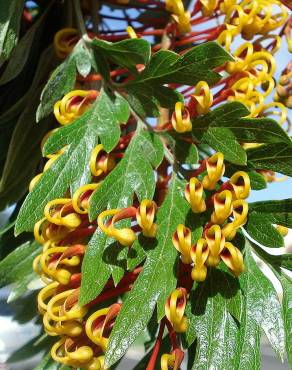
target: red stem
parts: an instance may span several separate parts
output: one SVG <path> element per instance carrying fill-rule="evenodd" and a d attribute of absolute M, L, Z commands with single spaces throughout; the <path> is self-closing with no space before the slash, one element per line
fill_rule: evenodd
<path fill-rule="evenodd" d="M 169 321 L 165 318 L 166 324 L 169 334 L 169 335 L 171 342 L 173 350 L 178 349 L 179 347 L 177 340 L 176 334 L 173 328 L 173 327 Z"/>
<path fill-rule="evenodd" d="M 160 324 L 159 332 L 149 361 L 147 366 L 146 370 L 154 370 L 161 345 L 162 339 L 163 334 L 165 326 L 165 319 L 163 319 Z"/>

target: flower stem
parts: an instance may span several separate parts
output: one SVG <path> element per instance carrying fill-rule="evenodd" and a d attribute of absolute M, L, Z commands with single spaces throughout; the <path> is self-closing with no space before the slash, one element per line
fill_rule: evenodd
<path fill-rule="evenodd" d="M 87 31 L 85 25 L 82 13 L 80 5 L 80 0 L 73 0 L 73 3 L 75 11 L 76 20 L 79 32 L 82 38 L 84 35 L 87 35 Z"/>

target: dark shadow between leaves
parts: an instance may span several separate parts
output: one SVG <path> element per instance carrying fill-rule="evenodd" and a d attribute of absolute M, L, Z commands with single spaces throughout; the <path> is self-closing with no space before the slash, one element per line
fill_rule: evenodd
<path fill-rule="evenodd" d="M 186 217 L 185 222 L 185 226 L 189 227 L 192 231 L 197 228 L 202 226 L 206 224 L 210 218 L 210 216 L 209 212 L 205 212 L 201 214 L 195 213 L 190 209 L 187 214 Z"/>
<path fill-rule="evenodd" d="M 238 279 L 234 277 L 228 272 L 223 271 L 217 268 L 209 268 L 207 278 L 204 282 L 196 284 L 197 286 L 190 294 L 189 300 L 190 300 L 192 307 L 192 313 L 195 315 L 203 315 L 206 308 L 207 300 L 216 296 L 217 295 L 221 295 L 225 299 L 229 299 L 237 294 L 240 287 Z"/>
<path fill-rule="evenodd" d="M 102 256 L 102 259 L 105 263 L 120 267 L 124 269 L 126 269 L 126 258 L 121 258 L 121 253 L 125 253 L 125 257 L 126 256 L 125 249 L 127 247 L 122 247 L 118 242 L 114 242 L 105 248 L 105 249 Z"/>

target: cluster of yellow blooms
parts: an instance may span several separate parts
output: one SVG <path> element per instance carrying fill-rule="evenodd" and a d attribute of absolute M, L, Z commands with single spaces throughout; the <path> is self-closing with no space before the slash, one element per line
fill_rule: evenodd
<path fill-rule="evenodd" d="M 250 40 L 257 35 L 263 35 L 252 43 L 246 42 L 239 46 L 233 53 L 235 61 L 227 63 L 226 70 L 229 74 L 241 73 L 242 77 L 236 80 L 231 87 L 233 94 L 228 99 L 242 102 L 249 108 L 252 117 L 267 115 L 267 110 L 273 107 L 280 110 L 272 113 L 280 116 L 280 123 L 283 124 L 286 120 L 287 114 L 285 106 L 283 104 L 276 102 L 265 104 L 265 98 L 271 93 L 275 86 L 273 78 L 275 70 L 275 60 L 273 55 L 281 46 L 281 37 L 268 33 L 284 25 L 288 17 L 288 12 L 284 5 L 278 0 L 259 0 L 255 1 L 249 0 L 245 0 L 238 2 L 235 0 L 224 0 L 220 5 L 220 12 L 225 15 L 224 23 L 226 29 L 222 31 L 217 40 L 222 45 L 229 51 L 233 40 L 236 36 L 241 35 L 245 40 Z M 271 40 L 272 49 L 268 52 L 263 45 L 263 41 Z M 257 87 L 263 88 L 263 91 L 258 91 Z M 218 6 L 218 0 L 217 3 L 213 10 Z"/>
<path fill-rule="evenodd" d="M 115 154 L 106 153 L 100 143 L 92 151 L 89 162 L 93 182 L 78 189 L 71 198 L 56 199 L 48 202 L 44 210 L 44 217 L 35 224 L 34 232 L 35 238 L 43 247 L 42 253 L 34 260 L 34 268 L 46 285 L 38 294 L 38 308 L 43 317 L 44 330 L 51 336 L 61 336 L 52 348 L 51 353 L 54 360 L 66 365 L 87 370 L 104 370 L 104 354 L 107 348 L 109 336 L 121 307 L 120 302 L 94 312 L 90 309 L 94 304 L 81 307 L 78 303 L 82 260 L 86 251 L 88 239 L 97 227 L 87 219 L 90 198 L 104 178 L 116 165 Z M 269 33 L 285 24 L 288 16 L 286 8 L 277 0 L 200 0 L 203 17 L 210 17 L 214 14 L 223 15 L 225 27 L 218 37 L 217 42 L 230 52 L 233 40 L 238 36 L 250 41 L 256 34 L 261 36 L 254 42 L 245 42 L 232 52 L 234 60 L 225 64 L 227 100 L 241 101 L 249 108 L 251 117 L 279 115 L 279 123 L 284 124 L 287 120 L 286 106 L 290 106 L 291 70 L 287 71 L 276 88 L 276 101 L 266 104 L 265 99 L 274 89 L 275 61 L 273 55 L 281 46 L 281 37 Z M 207 278 L 208 267 L 215 268 L 222 261 L 236 277 L 244 271 L 243 256 L 238 248 L 231 243 L 237 232 L 247 221 L 248 207 L 246 200 L 250 191 L 250 179 L 246 172 L 238 171 L 226 182 L 221 181 L 225 171 L 223 153 L 216 153 L 203 161 L 196 177 L 191 178 L 185 187 L 185 197 L 195 214 L 210 213 L 210 218 L 197 242 L 193 245 L 191 229 L 182 224 L 178 224 L 172 238 L 173 245 L 180 254 L 182 264 L 190 265 L 191 277 L 194 281 L 202 282 Z M 140 231 L 145 237 L 155 238 L 157 231 L 155 220 L 157 205 L 153 200 L 144 199 L 137 207 L 105 210 L 98 215 L 97 226 L 104 233 L 126 247 L 131 247 Z M 68 125 L 83 114 L 98 96 L 99 92 L 95 90 L 73 90 L 54 105 L 54 116 L 61 125 Z M 165 316 L 175 333 L 186 332 L 188 325 L 185 314 L 188 292 L 184 287 L 178 287 L 171 294 L 165 304 Z M 200 81 L 194 88 L 191 100 L 197 116 L 208 113 L 216 98 L 206 81 Z M 185 10 L 182 0 L 165 0 L 165 9 L 171 13 L 179 34 L 191 32 L 191 13 Z M 66 28 L 56 33 L 54 43 L 57 56 L 62 59 L 69 55 L 78 40 L 78 31 L 72 28 Z M 179 133 L 185 133 L 192 130 L 190 109 L 181 102 L 177 102 L 171 118 L 172 127 Z M 161 369 L 178 368 L 183 358 L 183 352 L 175 347 L 170 354 L 163 354 L 161 358 Z M 47 156 L 48 161 L 43 169 L 44 173 L 63 152 L 64 148 L 58 152 Z M 116 224 L 123 219 L 131 219 L 131 227 L 118 228 Z M 30 192 L 42 175 L 41 172 L 30 182 Z M 126 30 L 132 39 L 137 37 L 135 31 L 129 26 Z M 48 138 L 55 130 L 51 130 L 43 139 L 42 146 Z M 129 0 L 117 0 L 118 4 L 127 4 Z M 262 45 L 268 40 L 272 42 L 267 48 Z"/>
<path fill-rule="evenodd" d="M 120 304 L 117 303 L 88 315 L 89 307 L 79 307 L 78 302 L 78 293 L 81 277 L 81 266 L 83 257 L 86 250 L 86 241 L 95 229 L 88 219 L 88 208 L 90 196 L 99 185 L 99 181 L 83 186 L 76 191 L 71 198 L 56 199 L 48 202 L 44 210 L 44 217 L 35 224 L 34 231 L 35 238 L 43 247 L 43 252 L 34 260 L 34 270 L 39 274 L 46 285 L 40 292 L 38 296 L 38 308 L 43 317 L 43 322 L 45 330 L 49 335 L 62 337 L 52 346 L 51 355 L 55 361 L 74 367 L 81 367 L 86 370 L 104 370 L 104 353 L 106 349 L 108 337 L 111 331 L 113 323 L 120 309 Z M 55 104 L 54 111 L 57 121 L 62 125 L 70 124 L 84 112 L 97 96 L 97 91 L 76 90 L 67 94 Z M 104 175 L 115 166 L 115 160 L 111 154 L 107 154 L 99 143 L 92 151 L 89 164 L 94 178 Z M 49 156 L 44 171 L 48 169 L 64 150 Z M 30 191 L 34 187 L 42 174 L 38 174 L 31 182 Z M 43 139 L 42 146 L 52 132 L 51 130 Z"/>
<path fill-rule="evenodd" d="M 43 317 L 44 328 L 49 335 L 62 337 L 53 346 L 51 352 L 53 358 L 58 362 L 75 367 L 80 367 L 90 370 L 104 369 L 104 353 L 107 347 L 108 338 L 115 319 L 121 307 L 118 303 L 106 308 L 99 310 L 88 316 L 89 306 L 79 307 L 78 302 L 82 259 L 86 250 L 86 245 L 82 244 L 87 236 L 91 235 L 96 228 L 89 223 L 87 215 L 89 198 L 99 184 L 89 184 L 77 190 L 71 199 L 57 199 L 49 202 L 46 206 L 44 212 L 45 217 L 36 223 L 34 230 L 35 239 L 43 245 L 43 252 L 34 260 L 34 270 L 39 274 L 46 285 L 40 292 L 38 296 L 38 304 L 39 310 Z M 130 246 L 136 237 L 133 230 L 129 228 L 117 229 L 113 224 L 124 218 L 135 217 L 138 224 L 141 228 L 143 235 L 149 237 L 154 237 L 156 233 L 156 224 L 153 222 L 157 205 L 153 201 L 143 200 L 137 210 L 134 206 L 124 210 L 117 209 L 103 212 L 98 216 L 98 225 L 101 230 L 118 241 L 125 246 Z M 109 215 L 114 217 L 105 225 L 103 219 Z"/>
<path fill-rule="evenodd" d="M 183 225 L 178 225 L 177 229 L 173 236 L 173 243 L 175 247 L 181 254 L 182 262 L 185 264 L 195 263 L 192 272 L 192 278 L 196 281 L 205 281 L 207 273 L 207 266 L 217 266 L 221 260 L 226 264 L 234 275 L 237 276 L 244 271 L 244 266 L 241 252 L 230 242 L 236 235 L 237 230 L 246 223 L 248 211 L 248 204 L 244 199 L 248 197 L 250 190 L 250 182 L 248 174 L 242 171 L 237 172 L 232 176 L 228 182 L 219 187 L 216 185 L 224 173 L 225 168 L 224 163 L 224 158 L 222 153 L 216 153 L 205 161 L 207 173 L 200 182 L 197 177 L 192 177 L 187 185 L 185 192 L 185 197 L 191 206 L 193 213 L 202 213 L 206 211 L 208 202 L 213 208 L 210 221 L 204 228 L 204 237 L 199 239 L 196 244 L 192 246 L 191 235 L 191 230 Z M 215 191 L 208 201 L 203 190 Z M 233 220 L 229 222 L 228 219 L 232 214 Z"/>
<path fill-rule="evenodd" d="M 239 101 L 246 105 L 250 112 L 250 117 L 269 116 L 277 116 L 280 124 L 287 123 L 287 107 L 290 102 L 289 98 L 290 93 L 287 89 L 290 81 L 289 72 L 280 80 L 286 87 L 277 86 L 276 100 L 268 103 L 265 101 L 275 87 L 274 76 L 276 65 L 273 55 L 280 48 L 282 40 L 280 36 L 268 33 L 283 25 L 287 21 L 288 13 L 285 7 L 277 0 L 270 1 L 262 0 L 244 0 L 239 2 L 235 0 L 226 0 L 222 2 L 206 0 L 201 0 L 204 15 L 211 15 L 216 11 L 225 15 L 224 23 L 225 28 L 217 38 L 217 42 L 234 56 L 234 61 L 228 62 L 224 69 L 229 75 L 229 80 L 226 85 L 227 101 Z M 213 103 L 213 96 L 209 86 L 206 82 L 200 81 L 195 87 L 194 93 L 191 97 L 195 104 L 197 114 L 204 114 L 208 112 Z M 192 126 L 188 109 L 179 101 L 172 116 L 172 124 L 175 130 L 180 133 L 191 131 Z M 243 42 L 235 51 L 231 52 L 231 44 L 235 37 L 240 35 L 245 39 L 250 40 L 256 35 L 262 35 L 253 42 Z M 270 40 L 268 47 L 262 44 Z M 276 11 L 278 6 L 280 12 Z"/>

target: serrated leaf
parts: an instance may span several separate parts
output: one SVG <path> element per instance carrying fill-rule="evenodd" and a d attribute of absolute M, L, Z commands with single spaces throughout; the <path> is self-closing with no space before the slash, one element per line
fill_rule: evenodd
<path fill-rule="evenodd" d="M 288 280 L 285 275 L 281 274 L 283 275 L 278 274 L 278 277 L 281 283 L 283 291 L 283 303 L 282 301 L 283 309 L 284 325 L 285 335 L 285 339 L 286 351 L 288 359 L 290 366 L 292 366 L 292 288 L 291 281 Z"/>
<path fill-rule="evenodd" d="M 206 131 L 201 139 L 203 143 L 207 143 L 212 148 L 216 151 L 224 153 L 224 158 L 228 161 L 232 163 L 242 165 L 246 164 L 246 160 L 247 158 L 245 150 L 241 146 L 238 142 L 235 136 L 231 130 L 224 128 L 215 127 Z"/>
<path fill-rule="evenodd" d="M 175 83 L 179 84 L 194 85 L 199 81 L 203 80 L 212 85 L 220 79 L 220 75 L 212 70 L 227 61 L 233 60 L 232 58 L 224 49 L 214 42 L 209 42 L 195 47 L 180 56 L 172 51 L 164 50 L 159 51 L 153 55 L 148 66 L 140 73 L 137 79 L 128 83 L 127 86 L 134 85 L 138 83 L 157 84 Z"/>
<path fill-rule="evenodd" d="M 139 236 L 135 241 L 131 247 L 131 248 L 128 253 L 127 260 L 127 269 L 132 270 L 143 261 L 146 257 L 146 251 L 144 248 L 144 244 L 150 244 L 148 238 L 143 238 L 143 236 Z"/>
<path fill-rule="evenodd" d="M 36 116 L 38 121 L 52 113 L 55 102 L 62 98 L 67 93 L 74 89 L 76 79 L 77 71 L 85 77 L 90 71 L 89 64 L 91 65 L 91 60 L 89 59 L 91 55 L 87 50 L 82 39 L 80 40 L 66 59 L 54 70 L 42 92 L 41 96 L 41 100 L 37 110 Z"/>
<path fill-rule="evenodd" d="M 252 203 L 249 204 L 249 209 L 248 222 L 246 228 L 251 237 L 260 243 L 268 247 L 280 247 L 284 246 L 283 236 L 277 231 L 273 224 L 277 224 L 291 228 L 292 226 L 292 199 L 284 199 L 286 200 L 274 201 L 264 201 Z"/>
<path fill-rule="evenodd" d="M 109 340 L 109 346 L 106 355 L 106 362 L 109 367 L 121 358 L 128 348 L 139 334 L 146 326 L 151 317 L 157 303 L 157 315 L 159 320 L 165 315 L 164 310 L 165 301 L 176 285 L 175 266 L 176 265 L 177 253 L 172 244 L 172 236 L 178 224 L 184 222 L 188 211 L 189 207 L 183 196 L 184 183 L 173 175 L 172 183 L 169 189 L 169 192 L 157 214 L 158 231 L 156 240 L 152 240 L 156 247 L 149 251 L 147 258 L 142 270 L 131 291 L 127 296 L 123 304 L 122 309 L 117 319 Z"/>
<path fill-rule="evenodd" d="M 257 148 L 251 149 L 247 151 L 248 163 L 252 168 L 258 169 L 269 170 L 284 174 L 288 176 L 292 176 L 292 147 L 284 143 L 274 143 L 276 144 L 263 145 Z"/>
<path fill-rule="evenodd" d="M 273 143 L 284 142 L 291 145 L 291 139 L 277 122 L 268 118 L 245 118 L 250 113 L 243 104 L 239 102 L 231 102 L 220 106 L 207 114 L 196 118 L 193 121 L 193 133 L 195 137 L 200 137 L 207 131 L 214 128 L 225 128 L 231 131 L 239 142 L 256 143 Z"/>
<path fill-rule="evenodd" d="M 13 284 L 10 291 L 9 295 L 7 299 L 7 303 L 10 303 L 17 300 L 20 297 L 29 290 L 29 286 L 33 280 L 40 278 L 32 271 L 33 272 L 29 273 L 19 280 L 16 280 Z"/>
<path fill-rule="evenodd" d="M 224 309 L 235 318 L 239 322 L 241 321 L 242 309 L 242 296 L 238 282 L 238 280 L 226 272 L 218 269 L 213 269 L 209 271 L 207 280 L 201 284 L 197 284 L 190 294 L 186 310 L 186 314 L 189 320 L 189 327 L 184 337 L 187 348 L 198 338 L 198 351 L 201 352 L 203 346 L 207 346 L 207 338 L 203 338 L 202 336 L 204 332 L 212 331 L 212 328 L 208 328 L 208 325 L 213 325 L 208 320 L 207 316 L 213 317 L 210 310 L 218 311 L 218 316 L 214 319 L 220 321 L 220 316 L 224 317 Z M 220 325 L 220 323 L 214 323 L 214 325 Z M 216 335 L 216 331 L 215 333 L 211 335 Z"/>
<path fill-rule="evenodd" d="M 191 292 L 188 302 L 186 312 L 189 322 L 189 327 L 186 333 L 186 342 L 189 347 L 197 337 L 196 354 L 192 369 L 216 369 L 229 370 L 233 369 L 233 363 L 236 355 L 235 346 L 238 333 L 238 328 L 235 320 L 232 315 L 241 316 L 242 301 L 240 288 L 237 280 L 228 273 L 217 269 L 213 269 L 208 272 L 208 277 L 205 282 L 197 284 L 196 288 Z"/>
<path fill-rule="evenodd" d="M 193 120 L 193 133 L 194 137 L 204 143 L 207 143 L 217 151 L 222 151 L 228 161 L 232 163 L 242 165 L 246 163 L 246 155 L 244 150 L 240 147 L 239 143 L 245 142 L 250 143 L 284 143 L 291 145 L 291 140 L 287 134 L 276 121 L 266 118 L 244 118 L 250 113 L 243 104 L 238 102 L 231 102 L 220 106 L 207 114 L 203 116 L 198 117 Z"/>
<path fill-rule="evenodd" d="M 239 331 L 236 346 L 236 355 L 234 363 L 234 369 L 238 370 L 243 369 L 250 369 L 259 370 L 261 365 L 261 354 L 260 349 L 261 331 L 258 319 L 257 322 L 253 316 L 255 293 L 255 288 L 250 286 L 253 284 L 252 274 L 250 271 L 249 260 L 246 260 L 247 271 L 240 277 L 240 285 L 243 291 L 244 295 L 242 311 L 242 319 L 239 327 Z M 254 262 L 252 259 L 252 265 Z"/>
<path fill-rule="evenodd" d="M 0 5 L 0 67 L 5 60 L 9 57 L 18 40 L 18 37 L 20 28 L 20 24 L 23 8 L 24 0 L 12 0 L 7 3 L 6 1 L 2 1 Z"/>
<path fill-rule="evenodd" d="M 27 242 L 20 246 L 3 259 L 0 263 L 0 287 L 2 287 L 18 281 L 21 282 L 26 276 L 31 275 L 32 271 L 32 263 L 34 258 L 39 254 L 41 249 L 37 242 Z"/>
<path fill-rule="evenodd" d="M 254 212 L 249 215 L 248 219 L 248 223 L 246 227 L 247 231 L 251 237 L 260 243 L 267 247 L 275 248 L 284 246 L 284 240 L 282 235 L 272 226 L 271 221 L 271 215 L 267 214 L 257 213 L 259 212 Z"/>
<path fill-rule="evenodd" d="M 140 114 L 145 115 L 155 116 L 159 113 L 157 109 L 159 105 L 168 108 L 173 108 L 175 102 L 183 99 L 178 93 L 163 85 L 176 82 L 177 83 L 187 85 L 194 85 L 202 79 L 211 85 L 215 83 L 220 79 L 220 75 L 212 70 L 233 58 L 222 48 L 214 42 L 209 42 L 193 48 L 181 56 L 169 50 L 161 50 L 155 53 L 146 67 L 138 76 L 123 87 L 129 94 L 129 100 L 137 102 L 133 106 Z"/>
<path fill-rule="evenodd" d="M 152 167 L 157 167 L 160 163 L 163 157 L 163 148 L 159 137 L 142 130 L 138 130 L 130 143 L 127 149 L 124 157 L 114 169 L 104 180 L 101 185 L 91 197 L 90 204 L 90 218 L 95 219 L 100 212 L 106 208 L 123 208 L 132 204 L 134 192 L 138 195 L 139 200 L 146 199 L 152 199 L 154 193 L 155 183 L 154 173 Z M 80 295 L 80 304 L 86 304 L 100 293 L 109 277 L 114 274 L 116 284 L 126 267 L 124 262 L 118 261 L 118 253 L 122 250 L 113 239 L 108 237 L 97 229 L 89 244 L 82 265 L 82 279 Z"/>
<path fill-rule="evenodd" d="M 121 208 L 126 207 L 130 204 L 129 201 L 135 191 L 140 201 L 148 197 L 151 199 L 154 193 L 155 184 L 153 171 L 151 165 L 157 167 L 161 162 L 163 158 L 163 147 L 159 137 L 155 134 L 150 133 L 143 130 L 138 130 L 131 142 L 122 160 L 119 164 L 105 179 L 100 186 L 91 197 L 89 214 L 91 219 L 95 219 L 97 214 L 106 208 Z"/>
<path fill-rule="evenodd" d="M 110 60 L 117 64 L 117 65 L 122 66 L 136 72 L 136 64 L 147 64 L 149 60 L 151 51 L 149 42 L 143 39 L 137 39 L 128 39 L 124 40 L 114 43 L 98 39 L 94 39 L 90 44 L 92 47 L 98 51 L 97 58 L 97 63 L 100 55 L 101 53 L 105 58 Z"/>
<path fill-rule="evenodd" d="M 128 96 L 127 98 L 129 102 L 136 112 L 142 116 L 146 116 L 155 117 L 159 115 L 159 106 L 170 108 L 173 108 L 176 102 L 183 101 L 182 95 L 177 91 L 165 86 L 160 86 L 152 85 L 144 83 L 140 83 L 140 84 L 128 86 L 127 89 Z"/>
<path fill-rule="evenodd" d="M 47 140 L 44 150 L 45 155 L 56 152 L 65 146 L 67 146 L 64 152 L 43 175 L 32 191 L 25 200 L 18 216 L 15 229 L 16 234 L 25 231 L 32 230 L 35 222 L 42 217 L 44 208 L 47 202 L 63 195 L 70 187 L 73 192 L 82 185 L 91 181 L 91 173 L 89 167 L 89 159 L 93 148 L 97 145 L 99 137 L 106 150 L 110 151 L 118 142 L 120 134 L 120 130 L 119 123 L 116 118 L 118 106 L 125 110 L 118 97 L 119 105 L 115 107 L 115 103 L 105 92 L 101 92 L 99 97 L 89 110 L 71 124 L 61 128 Z"/>
<path fill-rule="evenodd" d="M 118 254 L 122 249 L 114 239 L 108 237 L 98 229 L 89 242 L 82 266 L 82 278 L 79 302 L 83 305 L 89 302 L 98 296 L 112 274 L 115 274 L 116 279 L 116 283 L 118 283 L 118 275 L 120 278 L 123 276 L 126 266 L 124 262 L 118 261 Z"/>
<path fill-rule="evenodd" d="M 262 272 L 257 265 L 253 257 L 250 243 L 246 239 L 245 254 L 245 261 L 246 271 L 239 277 L 243 291 L 246 298 L 246 309 L 248 310 L 247 314 L 249 318 L 248 320 L 253 320 L 265 333 L 272 347 L 280 359 L 284 360 L 285 348 L 285 344 L 284 325 L 281 305 L 277 294 L 271 282 Z"/>

